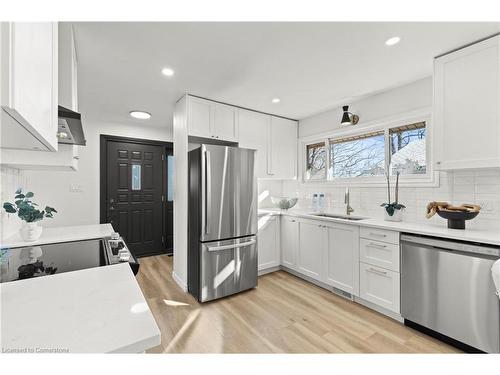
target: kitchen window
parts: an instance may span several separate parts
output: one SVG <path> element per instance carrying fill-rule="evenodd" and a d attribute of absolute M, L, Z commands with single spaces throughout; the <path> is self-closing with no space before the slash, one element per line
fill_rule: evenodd
<path fill-rule="evenodd" d="M 308 180 L 312 180 L 325 179 L 326 175 L 326 168 L 327 160 L 326 149 L 326 145 L 324 141 L 320 143 L 310 144 L 306 146 L 306 158 L 307 162 L 306 171 L 306 175 Z"/>
<path fill-rule="evenodd" d="M 368 131 L 355 133 L 351 132 L 337 137 L 331 137 L 322 142 L 305 143 L 306 170 L 304 174 L 304 180 L 311 181 L 331 181 L 351 183 L 372 183 L 377 184 L 384 183 L 386 173 L 394 177 L 398 171 L 408 181 L 420 183 L 434 183 L 434 179 L 427 167 L 429 154 L 426 139 L 427 134 L 426 121 L 418 121 L 395 126 L 394 122 L 384 125 L 371 127 Z"/>
<path fill-rule="evenodd" d="M 385 143 L 384 130 L 375 132 L 348 137 L 329 140 L 330 161 L 329 166 L 329 178 L 335 178 L 358 177 L 377 176 L 384 175 L 385 171 Z"/>
<path fill-rule="evenodd" d="M 426 133 L 425 122 L 421 122 L 404 126 L 389 129 L 390 149 L 391 153 L 390 160 L 391 174 L 398 172 L 402 175 L 425 175 L 427 171 L 426 150 Z"/>

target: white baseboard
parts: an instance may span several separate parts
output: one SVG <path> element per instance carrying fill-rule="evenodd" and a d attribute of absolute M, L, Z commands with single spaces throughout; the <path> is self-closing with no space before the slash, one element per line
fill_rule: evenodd
<path fill-rule="evenodd" d="M 362 305 L 378 312 L 395 320 L 400 322 L 404 322 L 404 318 L 399 314 L 379 306 L 373 303 L 356 296 L 354 296 L 354 301 Z"/>
<path fill-rule="evenodd" d="M 188 288 L 186 283 L 173 271 L 172 274 L 172 276 L 174 280 L 178 285 L 184 292 L 188 292 Z"/>
<path fill-rule="evenodd" d="M 272 267 L 264 269 L 258 271 L 258 276 L 261 276 L 270 273 L 275 272 L 280 270 L 280 266 L 274 266 L 276 267 Z"/>

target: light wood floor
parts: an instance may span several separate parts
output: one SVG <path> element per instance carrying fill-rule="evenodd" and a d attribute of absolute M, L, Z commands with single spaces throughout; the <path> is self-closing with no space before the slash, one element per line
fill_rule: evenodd
<path fill-rule="evenodd" d="M 140 270 L 137 279 L 161 331 L 163 344 L 148 351 L 152 353 L 339 353 L 452 353 L 458 350 L 407 327 L 391 319 L 282 271 L 261 276 L 255 289 L 219 300 L 203 304 L 198 303 L 194 298 L 180 289 L 172 278 L 172 258 L 162 255 L 140 259 Z"/>

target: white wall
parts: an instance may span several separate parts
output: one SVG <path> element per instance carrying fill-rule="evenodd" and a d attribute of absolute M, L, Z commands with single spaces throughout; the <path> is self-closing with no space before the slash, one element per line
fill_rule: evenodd
<path fill-rule="evenodd" d="M 19 188 L 27 186 L 27 180 L 24 172 L 14 168 L 0 167 L 0 184 L 1 188 L 0 193 L 1 204 L 7 201 L 13 203 L 14 201 L 14 192 Z M 2 206 L 0 217 L 1 222 L 0 233 L 0 244 L 3 238 L 7 238 L 17 232 L 21 224 L 21 221 L 16 214 L 7 214 Z"/>
<path fill-rule="evenodd" d="M 418 109 L 432 106 L 432 78 L 430 77 L 387 91 L 369 96 L 354 102 L 344 104 L 349 106 L 349 111 L 356 114 L 360 117 L 360 121 L 356 126 L 361 127 L 366 123 L 379 119 L 390 117 L 397 114 L 409 112 Z M 335 108 L 299 121 L 299 138 L 332 130 L 340 127 L 340 122 L 342 115 L 342 105 Z"/>
<path fill-rule="evenodd" d="M 425 209 L 428 201 L 448 201 L 456 204 L 465 203 L 479 203 L 483 208 L 478 217 L 467 224 L 468 228 L 500 228 L 500 170 L 468 170 L 470 171 L 440 172 L 439 177 L 439 187 L 401 187 L 400 192 L 400 202 L 407 206 L 404 220 L 411 222 L 429 222 L 425 217 Z M 432 106 L 432 80 L 431 77 L 350 103 L 350 111 L 360 116 L 360 123 L 356 126 L 362 128 L 365 123 L 384 119 Z M 324 192 L 328 211 L 341 212 L 345 210 L 344 198 L 345 186 L 337 186 L 333 183 L 283 181 L 283 196 L 299 196 L 298 208 L 312 210 L 312 194 Z M 355 210 L 354 214 L 365 216 L 382 218 L 383 212 L 380 204 L 387 201 L 386 187 L 366 187 L 357 185 L 350 188 L 351 205 Z M 307 137 L 320 133 L 328 132 L 339 127 L 343 109 L 339 107 L 299 121 L 299 137 Z M 430 221 L 445 226 L 444 220 L 436 216 Z"/>
<path fill-rule="evenodd" d="M 79 149 L 80 158 L 78 172 L 66 171 L 57 172 L 53 171 L 26 171 L 26 188 L 34 192 L 36 200 L 41 204 L 53 206 L 58 212 L 53 219 L 44 219 L 42 225 L 47 227 L 52 226 L 63 226 L 99 223 L 99 190 L 100 176 L 99 172 L 100 150 L 100 134 L 166 141 L 172 141 L 172 134 L 165 129 L 145 126 L 141 124 L 134 126 L 111 123 L 104 123 L 94 120 L 84 119 L 83 124 L 87 145 Z M 81 186 L 82 192 L 70 192 L 70 185 Z"/>

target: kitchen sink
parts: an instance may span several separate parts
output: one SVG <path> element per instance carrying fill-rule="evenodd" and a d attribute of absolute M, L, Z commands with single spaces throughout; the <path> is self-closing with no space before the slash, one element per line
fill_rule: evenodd
<path fill-rule="evenodd" d="M 318 213 L 313 213 L 310 215 L 321 217 L 331 218 L 348 220 L 353 221 L 357 221 L 366 219 L 365 217 L 353 216 L 344 215 L 338 214 Z"/>

